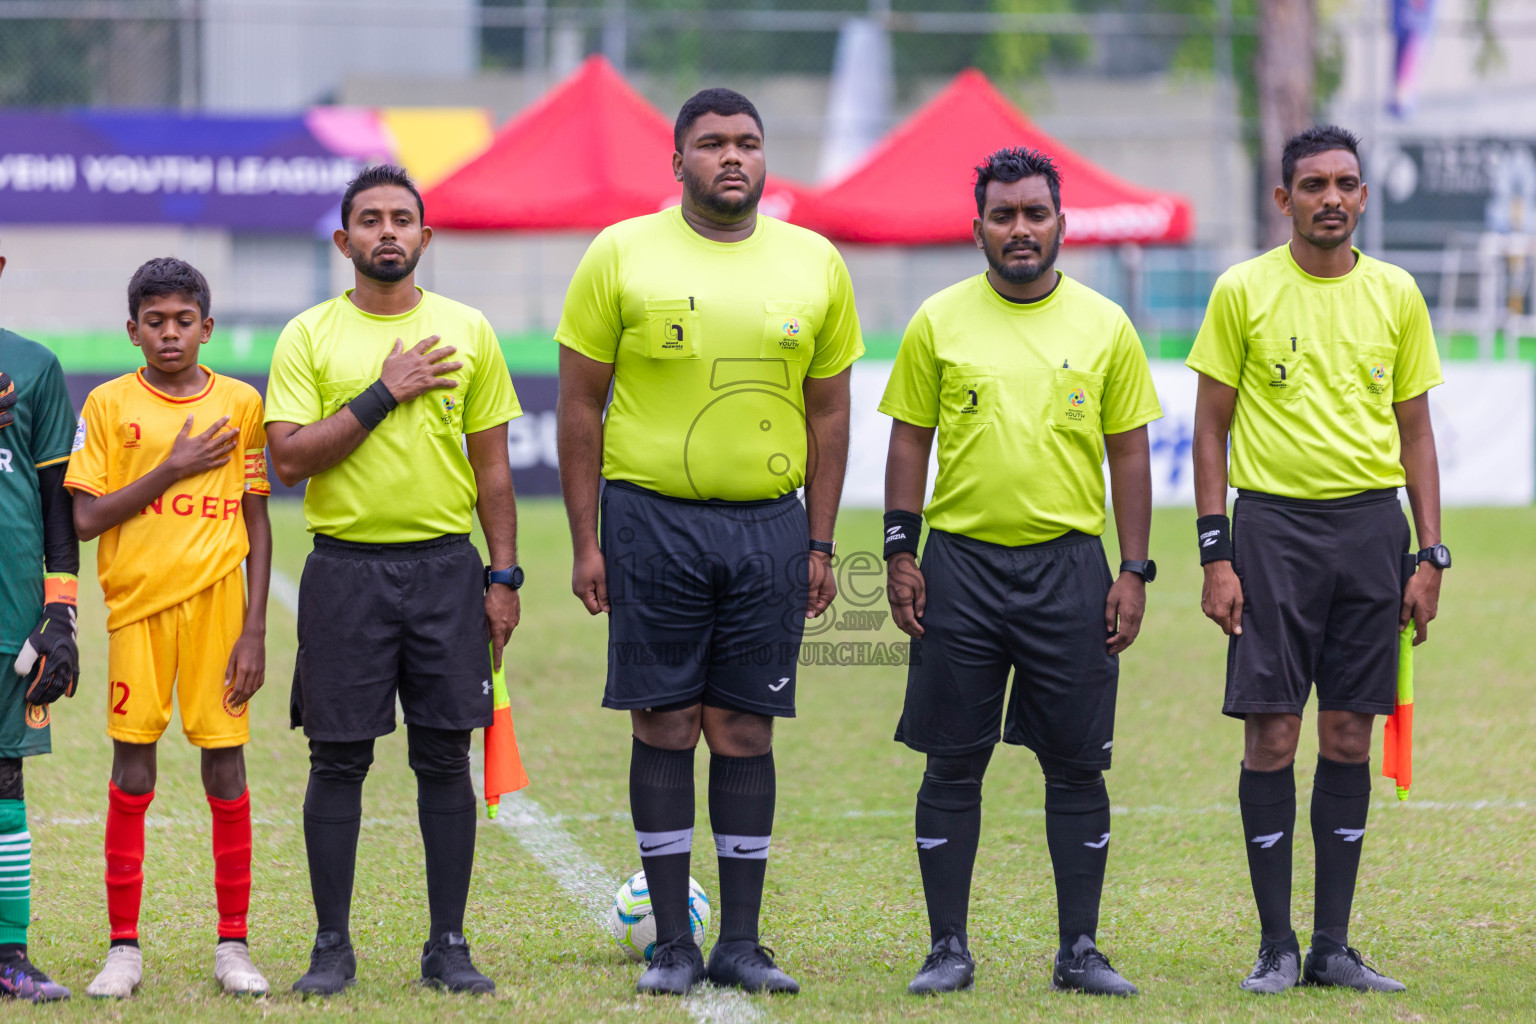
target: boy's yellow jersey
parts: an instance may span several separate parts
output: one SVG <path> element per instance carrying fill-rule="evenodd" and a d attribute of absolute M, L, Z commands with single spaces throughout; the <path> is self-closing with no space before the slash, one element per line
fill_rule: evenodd
<path fill-rule="evenodd" d="M 228 464 L 178 482 L 136 516 L 102 534 L 98 546 L 98 573 L 109 611 L 108 630 L 116 630 L 178 604 L 218 582 L 239 567 L 250 547 L 241 507 L 245 493 L 266 497 L 270 493 L 264 454 L 266 442 L 261 398 L 253 387 L 232 378 L 217 375 L 203 367 L 209 381 L 197 395 L 180 398 L 168 395 L 147 384 L 142 369 L 99 386 L 86 397 L 64 486 L 98 496 L 123 488 L 163 462 L 190 414 L 193 434 L 201 433 L 223 416 L 229 417 L 227 428 L 241 432 Z"/>

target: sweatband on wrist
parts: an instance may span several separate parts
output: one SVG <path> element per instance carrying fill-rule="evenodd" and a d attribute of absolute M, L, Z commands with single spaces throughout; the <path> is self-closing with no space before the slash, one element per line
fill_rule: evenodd
<path fill-rule="evenodd" d="M 887 561 L 896 553 L 906 552 L 916 555 L 922 526 L 922 516 L 918 513 L 902 510 L 891 510 L 884 513 L 884 557 Z"/>
<path fill-rule="evenodd" d="M 76 575 L 68 573 L 47 573 L 44 578 L 44 604 L 60 604 L 74 607 L 78 606 L 78 579 Z"/>
<path fill-rule="evenodd" d="M 1202 566 L 1215 561 L 1231 561 L 1233 556 L 1230 518 L 1223 514 L 1197 517 L 1197 531 L 1200 554 L 1200 562 Z"/>
<path fill-rule="evenodd" d="M 347 404 L 365 430 L 373 431 L 399 403 L 383 383 L 382 379 L 377 379 L 368 388 Z"/>

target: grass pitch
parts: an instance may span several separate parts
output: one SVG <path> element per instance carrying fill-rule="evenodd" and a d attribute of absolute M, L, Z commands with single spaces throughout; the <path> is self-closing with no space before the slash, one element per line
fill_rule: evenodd
<path fill-rule="evenodd" d="M 1450 512 L 1445 527 L 1458 561 L 1446 577 L 1441 616 L 1418 655 L 1416 785 L 1406 805 L 1378 778 L 1351 939 L 1411 991 L 1396 998 L 1304 990 L 1268 999 L 1238 992 L 1258 943 L 1235 800 L 1241 726 L 1220 716 L 1224 639 L 1200 614 L 1190 511 L 1159 511 L 1152 548 L 1162 565 L 1140 641 L 1123 657 L 1115 767 L 1107 777 L 1116 814 L 1099 943 L 1143 995 L 1114 1003 L 1050 992 L 1055 916 L 1036 762 L 1024 749 L 1002 748 L 989 771 L 970 929 L 979 976 L 975 992 L 920 1002 L 903 991 L 926 951 L 926 923 L 911 836 L 911 812 L 923 759 L 891 741 L 906 671 L 893 665 L 803 667 L 799 718 L 778 729 L 779 811 L 765 903 L 764 939 L 805 988 L 798 998 L 643 1000 L 632 991 L 638 971 L 598 927 L 592 907 L 639 866 L 626 810 L 627 717 L 601 709 L 605 630 L 568 594 L 569 546 L 558 502 L 522 502 L 523 619 L 512 645 L 512 700 L 533 802 L 504 803 L 505 826 L 483 821 L 467 928 L 478 964 L 499 983 L 495 998 L 470 999 L 420 990 L 414 981 L 427 920 L 413 778 L 406 767 L 403 730 L 381 741 L 367 791 L 352 929 L 360 960 L 358 987 L 335 1000 L 301 1002 L 287 990 L 305 967 L 313 928 L 300 816 L 308 762 L 303 736 L 286 728 L 295 631 L 291 612 L 274 599 L 269 619 L 267 686 L 255 699 L 248 761 L 256 823 L 251 947 L 275 991 L 269 1000 L 235 1002 L 220 996 L 212 975 L 215 917 L 208 818 L 194 751 L 173 727 L 161 744 L 160 783 L 149 817 L 143 926 L 146 983 L 133 1001 L 103 1006 L 82 995 L 107 949 L 101 850 L 110 750 L 103 726 L 106 699 L 104 611 L 89 568 L 82 575 L 82 691 L 53 710 L 55 754 L 28 762 L 27 785 L 35 840 L 33 958 L 77 993 L 68 1005 L 36 1009 L 37 1017 L 163 1021 L 271 1018 L 730 1021 L 938 1020 L 1333 1021 L 1529 1020 L 1536 1016 L 1536 717 L 1530 625 L 1536 598 L 1536 509 Z M 812 640 L 825 644 L 895 642 L 900 634 L 855 612 L 884 610 L 879 579 L 846 556 L 835 629 Z M 1311 862 L 1307 806 L 1316 743 L 1303 736 L 1294 905 L 1298 931 L 1311 925 Z M 296 581 L 309 546 L 297 505 L 273 504 L 277 568 Z M 878 513 L 845 512 L 839 533 L 843 551 L 878 550 Z M 693 874 L 717 897 L 716 869 L 707 838 L 697 844 Z M 706 754 L 698 757 L 699 834 L 707 837 Z"/>

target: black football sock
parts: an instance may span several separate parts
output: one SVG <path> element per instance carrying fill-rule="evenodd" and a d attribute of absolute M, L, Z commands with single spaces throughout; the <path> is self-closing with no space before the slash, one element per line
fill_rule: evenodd
<path fill-rule="evenodd" d="M 1316 885 L 1313 945 L 1347 947 L 1348 927 L 1367 819 L 1371 788 L 1369 762 L 1351 764 L 1334 761 L 1319 755 L 1311 806 L 1311 822 L 1316 860 Z"/>
<path fill-rule="evenodd" d="M 694 782 L 694 748 L 673 751 L 654 747 L 634 738 L 630 769 L 630 805 L 642 866 L 645 872 L 656 926 L 656 942 L 660 944 L 691 936 L 692 930 L 688 906 L 690 857 L 695 811 Z"/>
<path fill-rule="evenodd" d="M 473 868 L 477 825 L 477 802 L 470 776 L 469 754 L 471 734 L 470 730 L 444 730 L 408 725 L 409 762 L 418 782 L 418 817 L 423 838 L 428 899 L 431 920 L 429 940 L 435 942 L 446 932 L 462 933 L 465 910 Z"/>
<path fill-rule="evenodd" d="M 363 783 L 373 758 L 373 741 L 331 742 L 310 740 L 311 768 L 303 810 L 304 830 L 312 894 L 319 932 L 335 931 L 349 941 L 349 919 L 361 815 Z"/>
<path fill-rule="evenodd" d="M 1259 916 L 1263 941 L 1267 943 L 1284 943 L 1292 938 L 1291 909 L 1293 835 L 1296 813 L 1296 789 L 1293 763 L 1277 770 L 1257 771 L 1245 767 L 1241 768 L 1238 792 L 1251 884 Z"/>
<path fill-rule="evenodd" d="M 776 802 L 776 774 L 772 751 L 756 757 L 730 757 L 711 753 L 709 785 L 709 811 L 719 865 L 721 913 L 719 942 L 755 940 L 759 938 L 759 917 Z"/>
<path fill-rule="evenodd" d="M 982 783 L 992 752 L 990 747 L 974 754 L 958 756 L 929 755 L 916 801 L 915 820 L 916 845 L 930 927 L 931 944 L 948 934 L 953 933 L 963 944 L 967 944 L 968 904 L 981 824 Z"/>
<path fill-rule="evenodd" d="M 1110 803 L 1101 771 L 1061 766 L 1045 768 L 1045 827 L 1057 894 L 1060 947 L 1058 959 L 1069 959 L 1082 948 L 1082 939 L 1095 943 L 1110 834 Z"/>

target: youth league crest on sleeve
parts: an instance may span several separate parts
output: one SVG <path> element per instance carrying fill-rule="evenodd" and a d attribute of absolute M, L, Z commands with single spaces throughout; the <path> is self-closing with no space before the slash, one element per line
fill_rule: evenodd
<path fill-rule="evenodd" d="M 83 449 L 86 439 L 87 429 L 86 422 L 83 416 L 79 418 L 71 449 L 71 454 L 76 453 Z"/>

